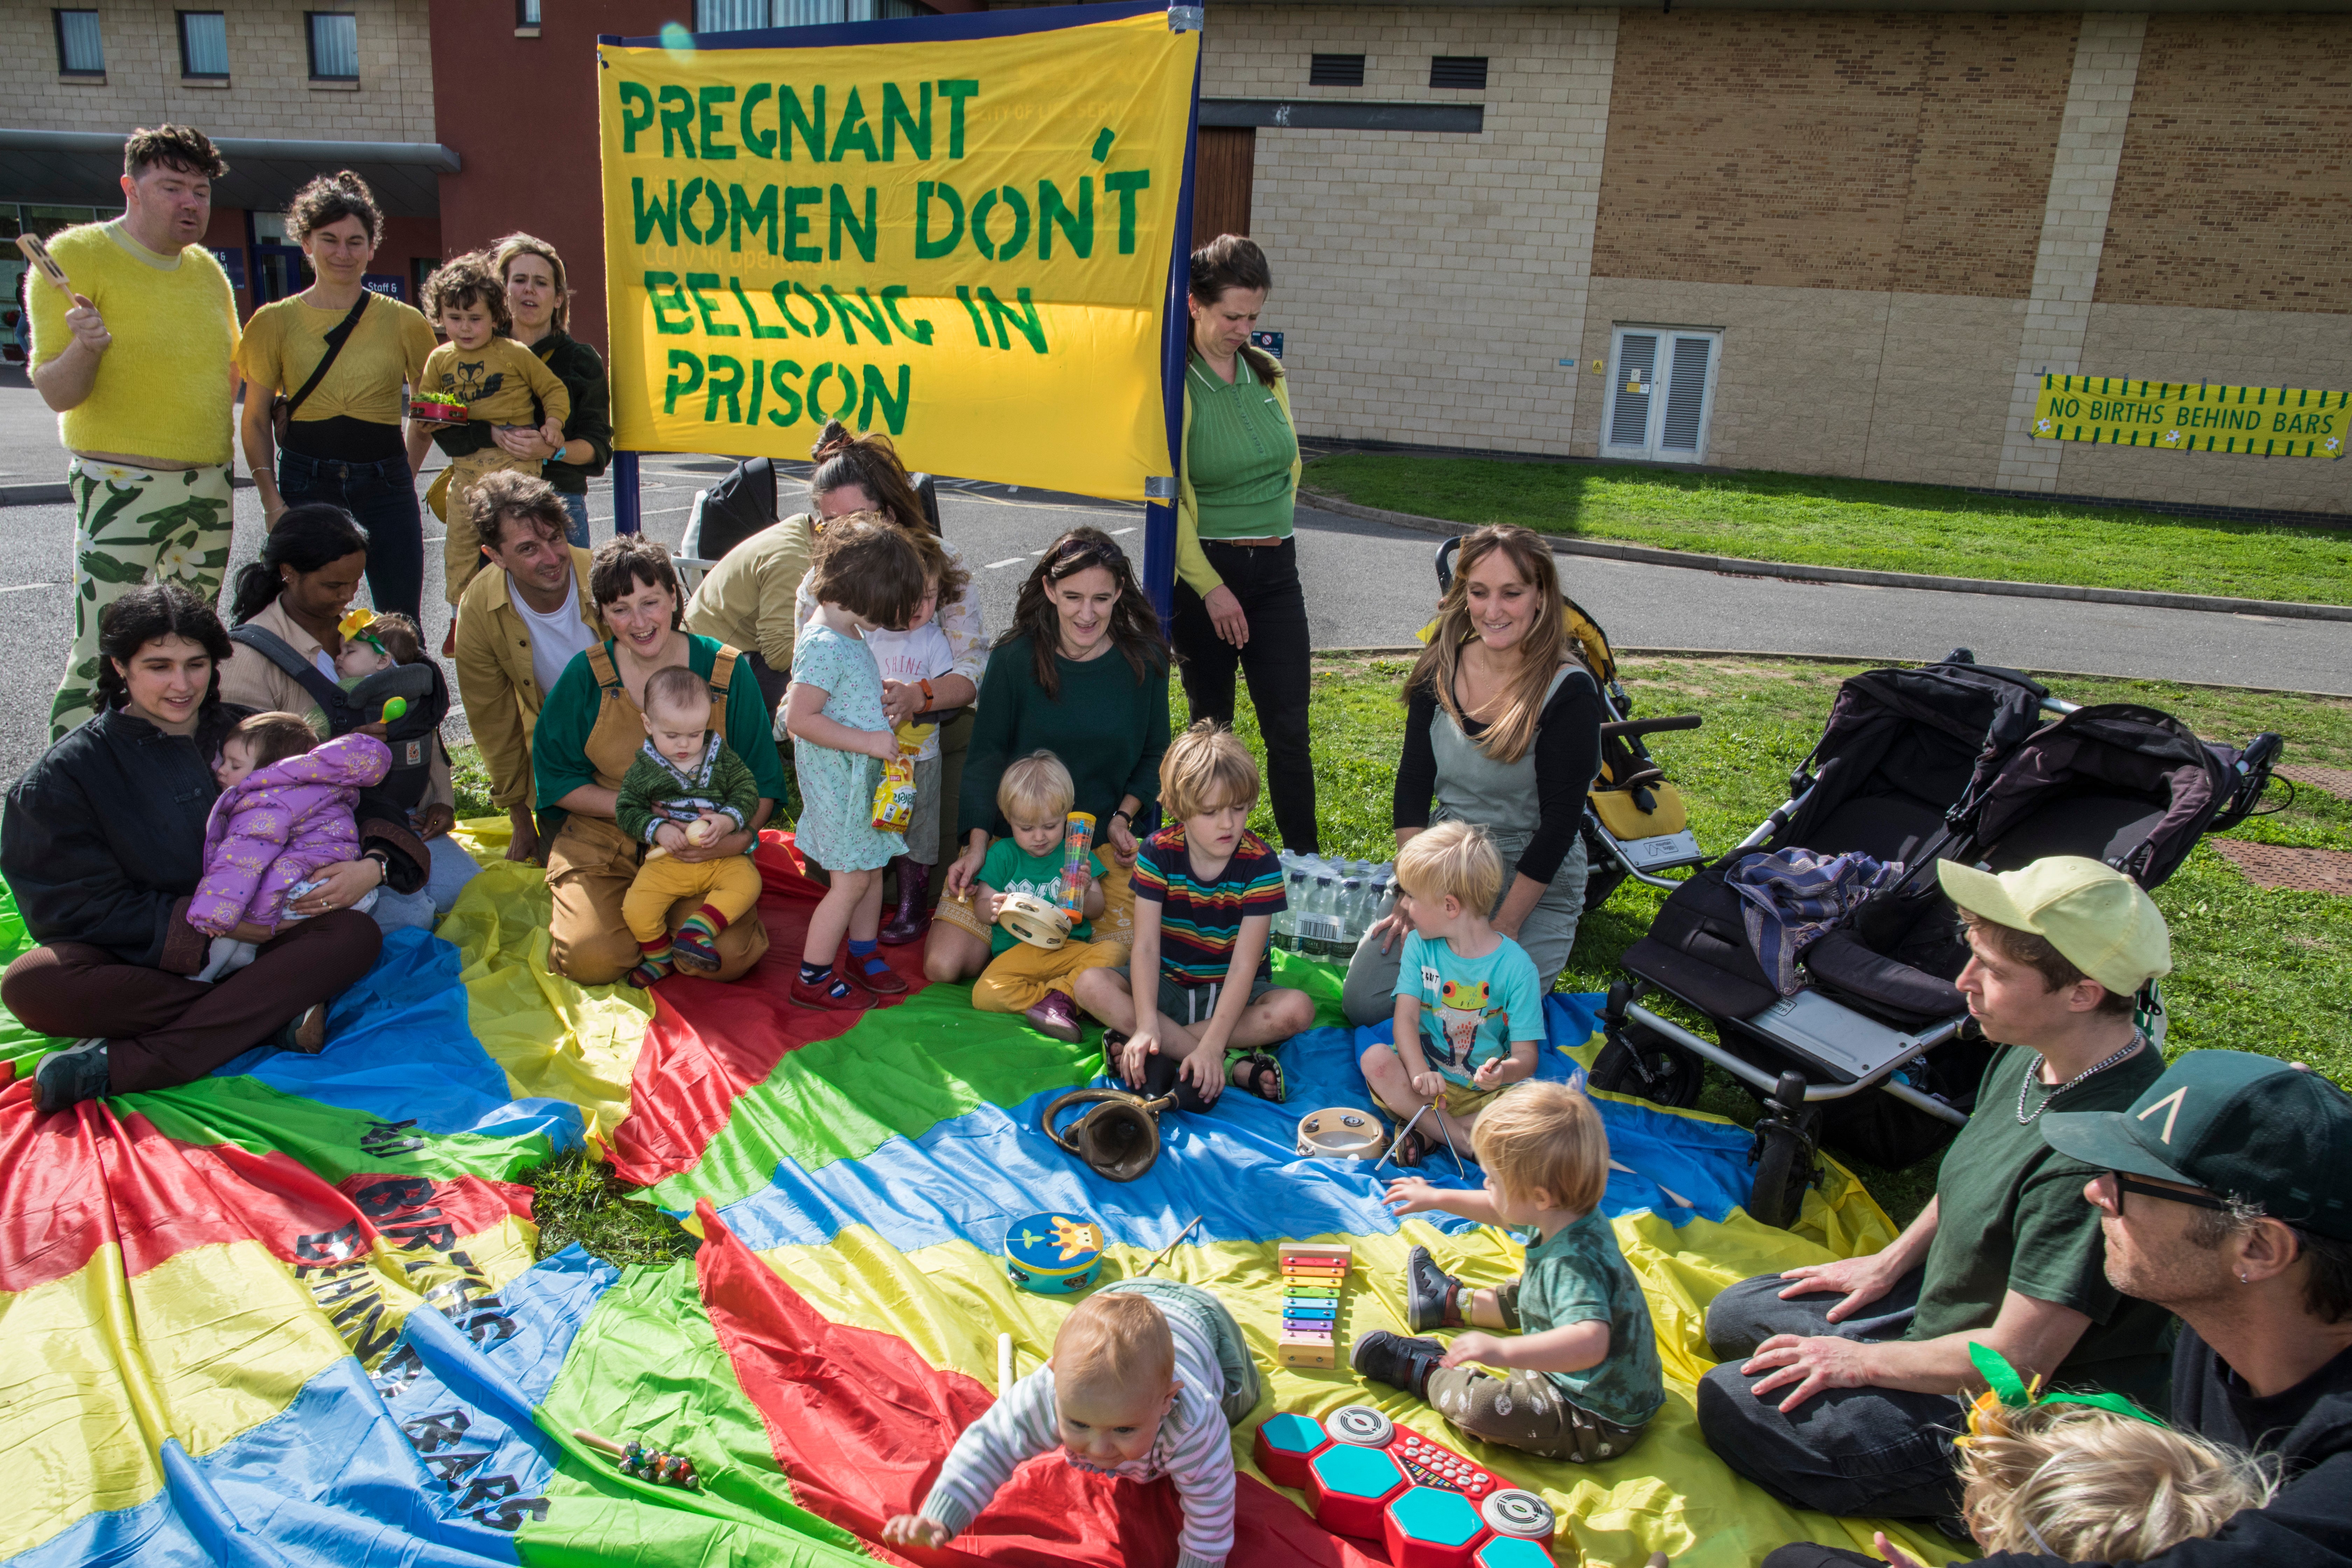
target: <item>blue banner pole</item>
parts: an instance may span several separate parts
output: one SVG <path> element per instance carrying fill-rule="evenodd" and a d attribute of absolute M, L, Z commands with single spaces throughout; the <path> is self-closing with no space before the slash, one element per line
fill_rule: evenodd
<path fill-rule="evenodd" d="M 1197 57 L 1167 289 L 1163 302 L 1162 377 L 1168 460 L 1165 475 L 1148 477 L 1143 582 L 1166 630 L 1172 622 L 1177 531 L 1175 483 L 1181 461 L 1184 375 L 1190 350 L 1189 281 L 1200 89 L 1200 68 Z M 1202 15 L 1199 7 L 1171 6 L 1171 30 L 1201 30 Z"/>
<path fill-rule="evenodd" d="M 640 533 L 642 529 L 639 455 L 633 451 L 615 450 L 612 467 L 615 535 Z"/>

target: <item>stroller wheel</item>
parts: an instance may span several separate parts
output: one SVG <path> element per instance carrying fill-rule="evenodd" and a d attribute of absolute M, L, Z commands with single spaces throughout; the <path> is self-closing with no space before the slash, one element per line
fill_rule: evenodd
<path fill-rule="evenodd" d="M 1754 1152 L 1755 1173 L 1748 1209 L 1751 1216 L 1762 1224 L 1782 1229 L 1791 1228 L 1801 1215 L 1804 1194 L 1815 1176 L 1813 1146 L 1811 1140 L 1787 1126 L 1769 1121 L 1759 1125 Z"/>
<path fill-rule="evenodd" d="M 1705 1064 L 1696 1056 L 1665 1042 L 1630 1022 L 1610 1034 L 1588 1075 L 1589 1084 L 1599 1089 L 1636 1097 L 1667 1108 L 1686 1109 L 1696 1104 L 1703 1086 Z"/>

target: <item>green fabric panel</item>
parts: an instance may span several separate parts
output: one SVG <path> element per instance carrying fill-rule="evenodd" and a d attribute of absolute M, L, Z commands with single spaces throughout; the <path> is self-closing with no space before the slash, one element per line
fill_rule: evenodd
<path fill-rule="evenodd" d="M 546 1136 L 491 1137 L 475 1133 L 437 1135 L 415 1127 L 391 1129 L 370 1114 L 293 1096 L 247 1077 L 206 1078 L 168 1089 L 114 1096 L 109 1102 L 119 1110 L 143 1115 L 166 1135 L 192 1144 L 233 1143 L 254 1153 L 282 1152 L 331 1184 L 358 1173 L 415 1174 L 437 1179 L 471 1175 L 491 1181 L 506 1180 L 552 1157 L 555 1148 Z M 420 1142 L 423 1147 L 404 1153 L 401 1145 Z M 382 1152 L 370 1152 L 372 1134 Z"/>
<path fill-rule="evenodd" d="M 544 1489 L 551 1505 L 545 1521 L 526 1521 L 515 1540 L 524 1565 L 694 1564 L 696 1568 L 807 1568 L 873 1563 L 853 1535 L 799 1507 L 775 1461 L 760 1413 L 743 1392 L 701 1302 L 693 1262 L 630 1269 L 602 1297 L 570 1349 L 560 1374 L 537 1413 L 540 1426 L 564 1447 L 567 1456 Z M 691 1458 L 703 1485 L 697 1492 L 656 1486 L 624 1476 L 611 1460 L 572 1436 L 581 1426 L 618 1441 L 635 1440 Z"/>
<path fill-rule="evenodd" d="M 769 1079 L 734 1102 L 729 1120 L 694 1166 L 646 1190 L 644 1195 L 672 1213 L 687 1213 L 700 1197 L 721 1208 L 767 1187 L 777 1163 L 787 1156 L 807 1170 L 867 1155 L 893 1135 L 912 1139 L 984 1103 L 1013 1106 L 1050 1087 L 1082 1087 L 1104 1069 L 1098 1032 L 1083 1047 L 1050 1040 L 1011 1016 L 975 1012 L 966 986 L 935 984 L 890 1007 L 871 1012 L 845 1035 L 787 1053 Z M 1340 1007 L 1341 975 L 1330 966 L 1279 951 L 1274 954 L 1276 983 L 1306 990 L 1316 1000 L 1318 1026 L 1345 1026 Z"/>

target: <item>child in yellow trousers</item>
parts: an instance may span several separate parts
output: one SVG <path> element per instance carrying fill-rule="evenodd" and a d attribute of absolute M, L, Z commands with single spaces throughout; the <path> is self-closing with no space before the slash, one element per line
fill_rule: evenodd
<path fill-rule="evenodd" d="M 714 945 L 719 933 L 756 904 L 762 880 L 748 854 L 688 862 L 677 855 L 746 827 L 757 807 L 759 790 L 751 771 L 710 727 L 713 705 L 706 680 L 682 665 L 657 669 L 646 681 L 643 712 L 648 739 L 624 776 L 614 815 L 620 830 L 651 847 L 623 900 L 623 920 L 641 947 L 641 963 L 625 976 L 633 985 L 648 986 L 677 968 L 703 973 L 716 973 L 722 962 Z M 681 899 L 699 895 L 703 902 L 673 936 L 668 927 L 668 912 Z"/>
<path fill-rule="evenodd" d="M 1101 916 L 1105 904 L 1100 858 L 1090 850 L 1084 867 L 1073 872 L 1083 885 L 1082 915 L 1059 948 L 1046 949 L 1023 942 L 995 921 L 1000 898 L 1008 893 L 1025 893 L 1051 904 L 1059 900 L 1065 873 L 1065 832 L 1076 786 L 1066 768 L 1051 752 L 1040 751 L 1007 767 L 999 786 L 998 803 L 1012 834 L 992 843 L 973 888 L 973 910 L 991 928 L 992 960 L 972 987 L 973 1006 L 982 1011 L 1024 1014 L 1025 1022 L 1052 1037 L 1075 1044 L 1084 1037 L 1072 994 L 1073 978 L 1083 970 L 1125 963 L 1129 950 L 1121 943 L 1090 942 L 1090 920 Z"/>

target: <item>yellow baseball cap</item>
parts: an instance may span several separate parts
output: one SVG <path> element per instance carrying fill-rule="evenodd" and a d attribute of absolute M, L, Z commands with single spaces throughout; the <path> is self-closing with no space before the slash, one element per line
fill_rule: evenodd
<path fill-rule="evenodd" d="M 2016 870 L 1994 874 L 1948 860 L 1938 860 L 1937 874 L 1943 889 L 1958 907 L 1994 923 L 2042 935 L 2076 968 L 2111 992 L 2126 995 L 2172 969 L 2168 928 L 2151 899 L 2135 881 L 2105 863 L 2080 856 L 2048 857 Z"/>

